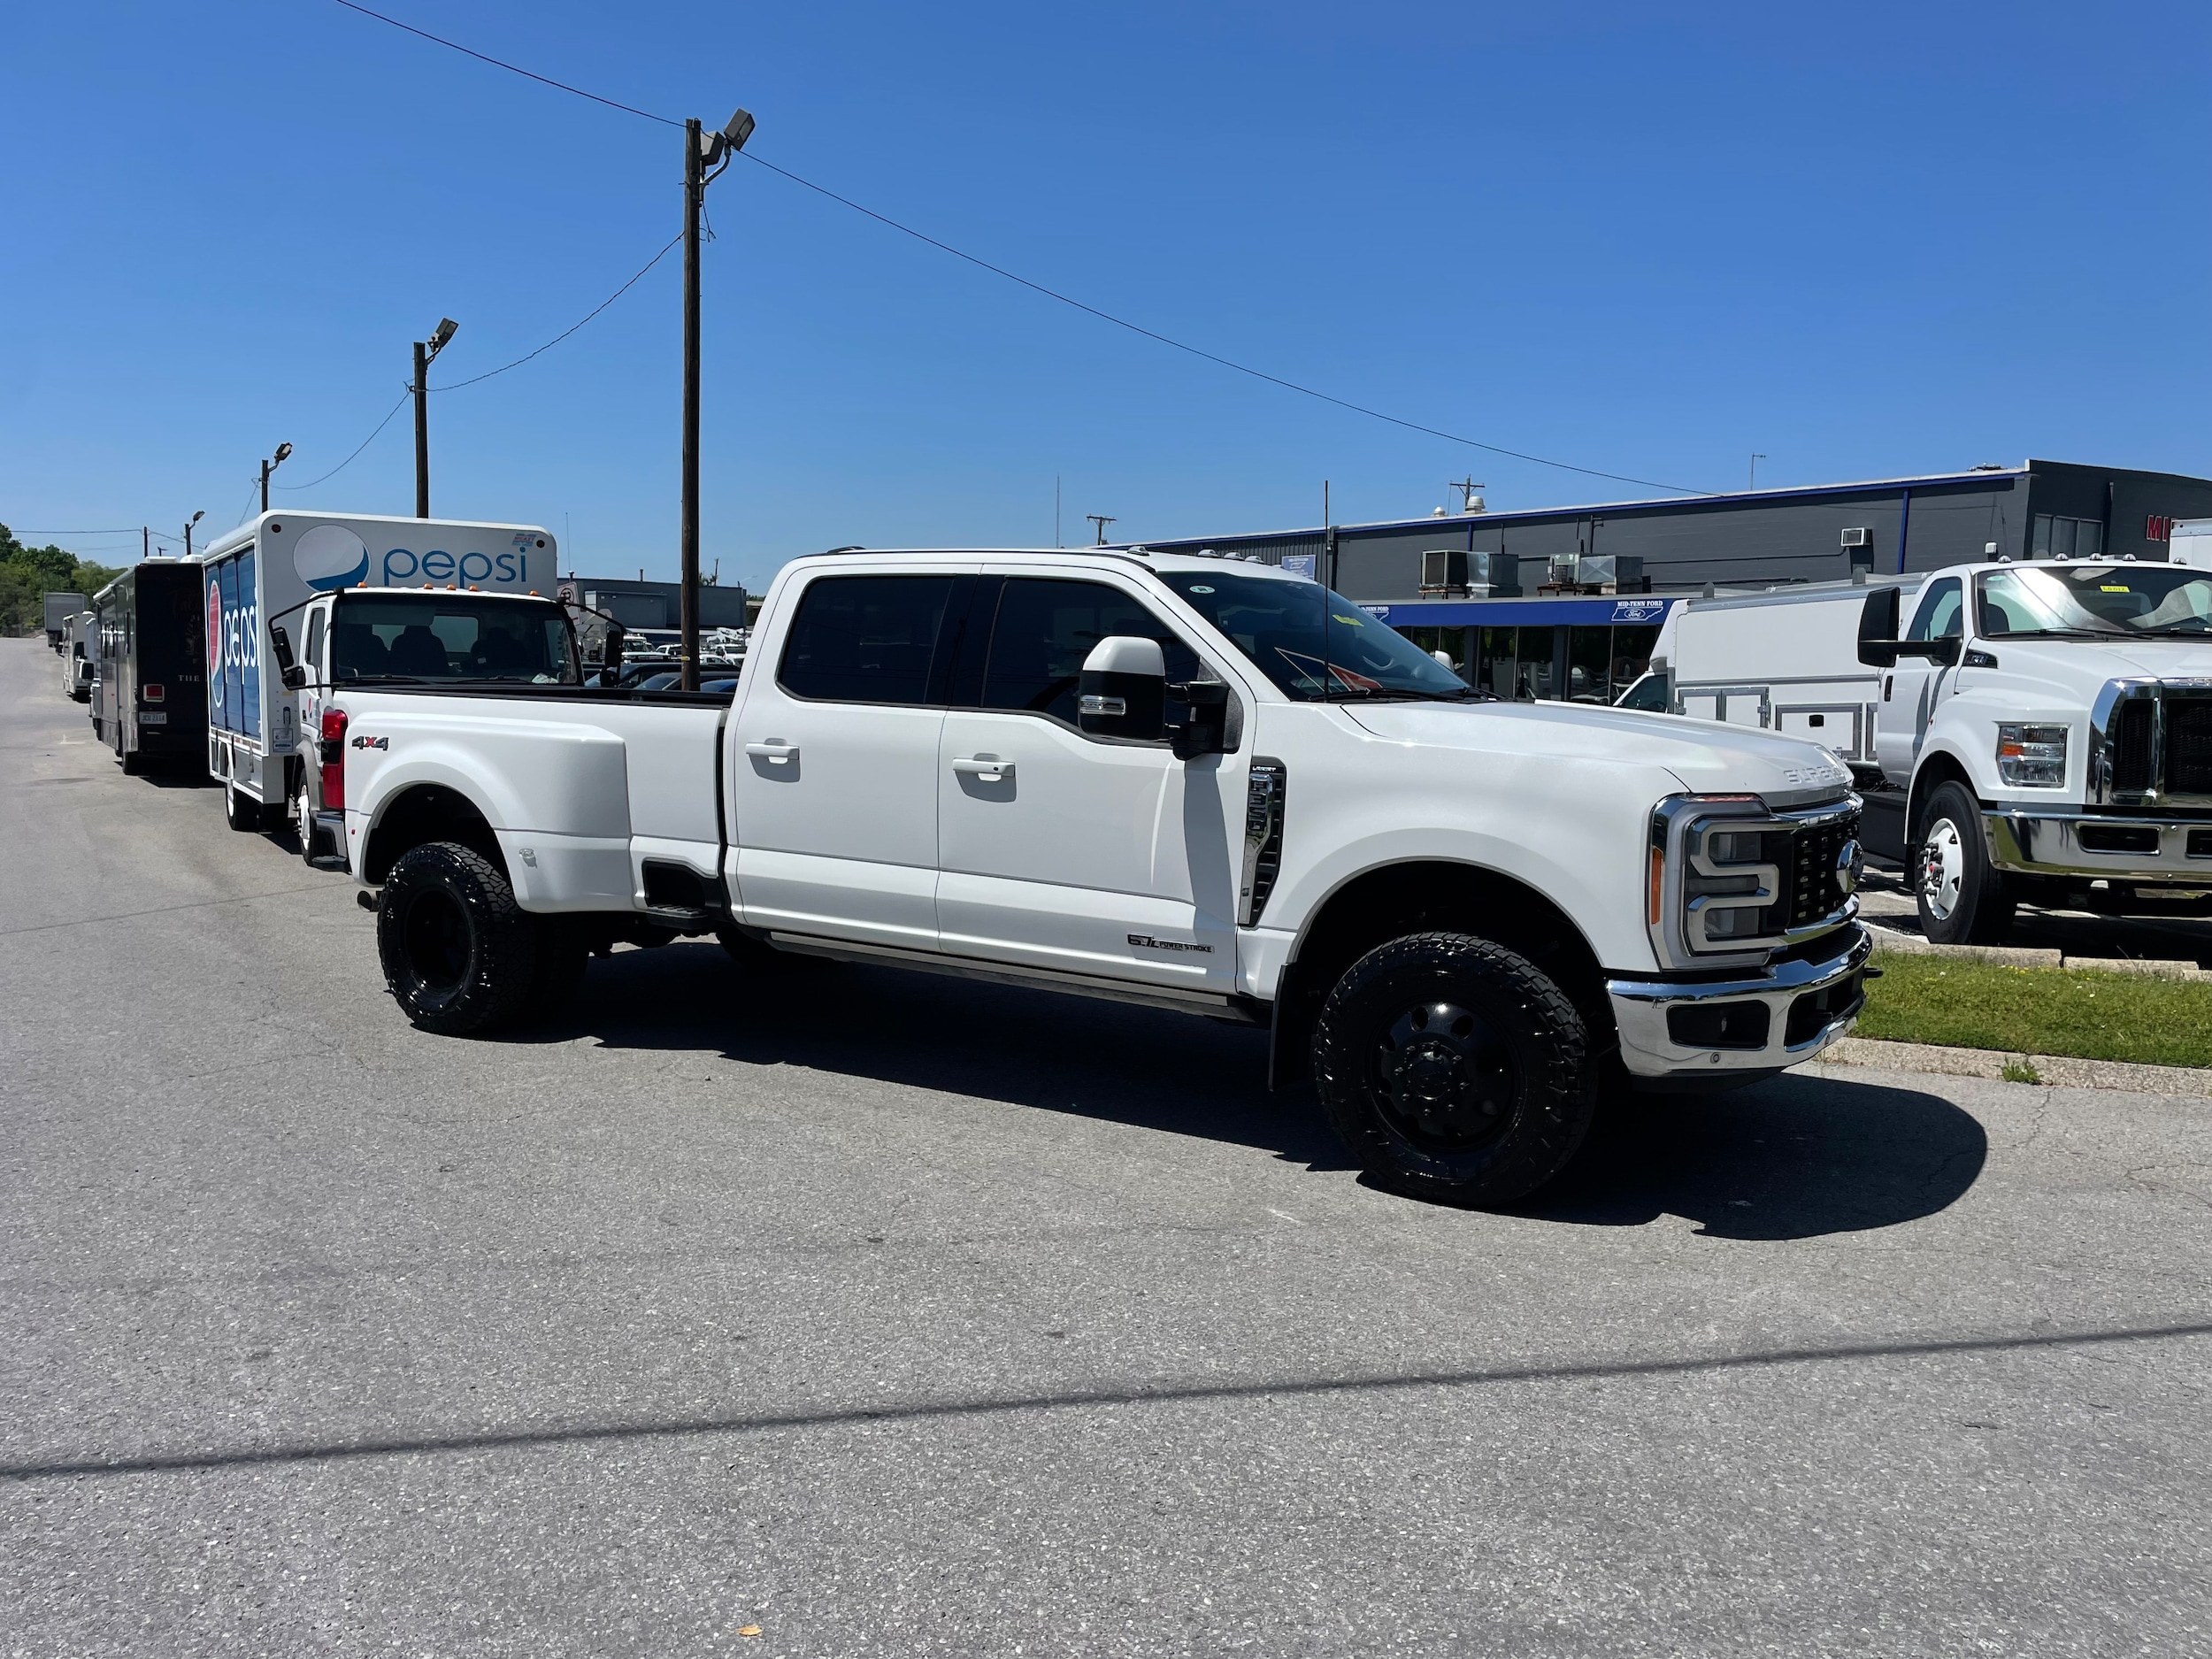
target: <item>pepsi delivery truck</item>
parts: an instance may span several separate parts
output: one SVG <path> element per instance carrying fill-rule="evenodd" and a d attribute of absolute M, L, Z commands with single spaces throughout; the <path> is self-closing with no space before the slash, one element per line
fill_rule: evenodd
<path fill-rule="evenodd" d="M 303 778 L 297 699 L 283 684 L 271 629 L 284 628 L 291 657 L 303 656 L 300 614 L 319 594 L 359 588 L 554 593 L 558 552 L 554 536 L 538 526 L 275 510 L 262 514 L 212 542 L 202 558 L 208 657 L 207 759 L 211 777 L 224 785 L 229 819 L 235 829 L 275 828 L 286 819 Z"/>

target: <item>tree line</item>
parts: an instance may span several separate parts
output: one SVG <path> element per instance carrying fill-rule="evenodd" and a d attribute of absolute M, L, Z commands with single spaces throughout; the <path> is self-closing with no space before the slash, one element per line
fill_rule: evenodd
<path fill-rule="evenodd" d="M 121 573 L 119 569 L 81 559 L 56 545 L 26 547 L 5 525 L 0 523 L 0 635 L 14 635 L 42 630 L 43 624 L 42 595 L 48 592 L 78 592 L 88 597 Z"/>

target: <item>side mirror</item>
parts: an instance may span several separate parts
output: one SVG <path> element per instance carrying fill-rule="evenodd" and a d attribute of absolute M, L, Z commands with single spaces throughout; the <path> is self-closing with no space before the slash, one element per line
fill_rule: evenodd
<path fill-rule="evenodd" d="M 1897 588 L 1884 588 L 1870 593 L 1863 603 L 1858 630 L 1858 660 L 1863 664 L 1879 667 L 1893 667 L 1897 659 L 1901 593 Z"/>
<path fill-rule="evenodd" d="M 1227 710 L 1230 692 L 1227 684 L 1215 680 L 1192 680 L 1173 688 L 1177 695 L 1189 707 L 1189 717 L 1186 724 L 1172 730 L 1172 752 L 1180 759 L 1190 760 L 1205 755 L 1222 753 L 1225 749 Z"/>
<path fill-rule="evenodd" d="M 1164 734 L 1165 672 L 1164 653 L 1158 641 L 1118 634 L 1101 641 L 1087 657 L 1079 677 L 1078 726 L 1087 736 L 1156 741 Z"/>
<path fill-rule="evenodd" d="M 280 680 L 287 690 L 298 690 L 305 684 L 305 672 L 296 662 L 286 629 L 280 625 L 272 624 L 269 630 L 273 653 L 279 668 Z"/>
<path fill-rule="evenodd" d="M 618 685 L 625 656 L 626 632 L 620 625 L 611 623 L 603 638 L 602 647 L 600 683 L 603 687 Z"/>

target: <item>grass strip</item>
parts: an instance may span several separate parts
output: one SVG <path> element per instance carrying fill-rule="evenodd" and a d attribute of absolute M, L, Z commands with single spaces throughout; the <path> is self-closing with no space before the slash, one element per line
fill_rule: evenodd
<path fill-rule="evenodd" d="M 1876 960 L 1884 976 L 1869 986 L 1867 1006 L 1855 1034 L 1881 1040 L 2177 1066 L 2212 1067 L 2212 984 L 2085 970 L 2019 967 L 1955 958 L 1884 952 Z"/>

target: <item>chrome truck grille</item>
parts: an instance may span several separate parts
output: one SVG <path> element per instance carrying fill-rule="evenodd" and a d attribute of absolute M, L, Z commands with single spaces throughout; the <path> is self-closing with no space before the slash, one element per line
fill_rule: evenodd
<path fill-rule="evenodd" d="M 2212 806 L 2212 679 L 2181 680 L 2129 680 L 2110 681 L 2100 695 L 2093 713 L 2089 780 L 2090 803 L 2124 806 Z"/>

